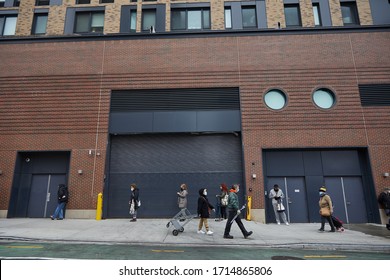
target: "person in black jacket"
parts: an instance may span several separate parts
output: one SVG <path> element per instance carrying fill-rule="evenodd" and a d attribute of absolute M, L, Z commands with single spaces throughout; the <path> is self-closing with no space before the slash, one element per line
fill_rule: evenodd
<path fill-rule="evenodd" d="M 137 211 L 140 205 L 139 194 L 139 190 L 136 185 L 136 184 L 132 183 L 130 187 L 131 187 L 131 194 L 129 202 L 130 207 L 130 211 L 129 212 L 132 216 L 132 220 L 131 218 L 130 222 L 136 222 L 137 220 Z"/>
<path fill-rule="evenodd" d="M 208 223 L 208 219 L 210 216 L 209 212 L 210 210 L 214 210 L 215 212 L 214 206 L 212 206 L 209 202 L 207 198 L 207 189 L 203 188 L 202 187 L 199 191 L 198 206 L 197 213 L 200 218 L 200 220 L 198 228 L 198 233 L 204 234 L 205 233 L 202 229 L 204 223 L 204 225 L 206 230 L 206 234 L 208 235 L 212 235 L 213 233 L 214 232 L 210 231 Z"/>
<path fill-rule="evenodd" d="M 386 188 L 382 193 L 381 192 L 378 198 L 378 201 L 382 206 L 384 209 L 385 213 L 389 218 L 388 222 L 386 225 L 387 229 L 390 230 L 390 188 Z"/>
<path fill-rule="evenodd" d="M 59 220 L 63 220 L 64 216 L 64 211 L 66 204 L 68 201 L 68 197 L 69 195 L 67 186 L 63 184 L 59 184 L 58 187 L 57 198 L 58 196 L 58 204 L 55 211 L 53 215 L 52 215 L 49 217 L 53 220 L 55 219 Z"/>

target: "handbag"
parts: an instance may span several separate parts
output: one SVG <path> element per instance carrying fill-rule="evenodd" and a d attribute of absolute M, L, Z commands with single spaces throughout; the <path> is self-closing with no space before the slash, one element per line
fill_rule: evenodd
<path fill-rule="evenodd" d="M 285 211 L 285 208 L 282 203 L 278 203 L 277 206 L 277 210 L 278 212 L 282 212 Z"/>
<path fill-rule="evenodd" d="M 221 205 L 223 206 L 227 206 L 228 204 L 228 195 L 226 194 L 221 200 Z"/>
<path fill-rule="evenodd" d="M 320 208 L 320 212 L 319 210 L 320 215 L 326 217 L 331 215 L 330 210 L 328 207 L 327 207 Z"/>
<path fill-rule="evenodd" d="M 138 200 L 137 206 L 140 207 L 141 205 L 141 200 Z"/>

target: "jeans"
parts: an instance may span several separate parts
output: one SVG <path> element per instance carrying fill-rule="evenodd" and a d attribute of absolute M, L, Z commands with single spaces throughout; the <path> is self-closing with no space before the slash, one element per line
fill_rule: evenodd
<path fill-rule="evenodd" d="M 57 207 L 52 217 L 55 219 L 56 218 L 63 219 L 64 217 L 64 211 L 63 211 L 65 207 L 66 202 L 60 202 Z"/>

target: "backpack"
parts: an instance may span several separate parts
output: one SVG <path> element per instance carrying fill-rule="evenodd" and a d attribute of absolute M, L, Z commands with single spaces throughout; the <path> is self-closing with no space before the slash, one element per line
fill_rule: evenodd
<path fill-rule="evenodd" d="M 221 205 L 223 206 L 227 206 L 228 204 L 228 194 L 224 194 L 226 195 L 222 198 L 221 199 Z"/>

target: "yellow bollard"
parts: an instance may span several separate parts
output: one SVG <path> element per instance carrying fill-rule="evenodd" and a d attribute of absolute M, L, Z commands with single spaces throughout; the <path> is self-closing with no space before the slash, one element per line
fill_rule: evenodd
<path fill-rule="evenodd" d="M 247 199 L 247 207 L 246 220 L 250 221 L 251 219 L 251 214 L 252 200 L 252 196 L 248 196 Z"/>
<path fill-rule="evenodd" d="M 97 203 L 96 216 L 96 220 L 101 220 L 102 218 L 102 209 L 103 197 L 102 193 L 99 193 L 98 196 Z"/>

